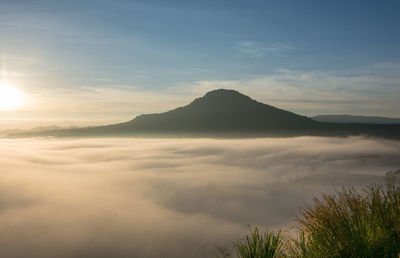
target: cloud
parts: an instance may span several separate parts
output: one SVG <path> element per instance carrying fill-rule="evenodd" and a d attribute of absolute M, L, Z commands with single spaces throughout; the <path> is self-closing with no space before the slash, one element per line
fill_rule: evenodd
<path fill-rule="evenodd" d="M 400 168 L 400 142 L 375 139 L 300 137 L 287 139 L 275 138 L 227 140 L 207 139 L 107 139 L 45 140 L 32 139 L 18 140 L 1 140 L 0 149 L 0 227 L 4 233 L 0 235 L 0 249 L 5 257 L 212 257 L 213 245 L 229 244 L 247 233 L 247 224 L 278 228 L 282 227 L 289 228 L 299 207 L 310 201 L 312 196 L 323 192 L 332 191 L 334 186 L 351 185 L 361 188 L 371 182 L 385 182 L 384 172 Z"/>
<path fill-rule="evenodd" d="M 239 42 L 232 47 L 236 51 L 245 56 L 253 58 L 261 58 L 265 56 L 267 54 L 280 54 L 285 51 L 292 49 L 292 47 L 287 44 L 275 44 L 265 45 L 261 43 L 247 40 Z"/>

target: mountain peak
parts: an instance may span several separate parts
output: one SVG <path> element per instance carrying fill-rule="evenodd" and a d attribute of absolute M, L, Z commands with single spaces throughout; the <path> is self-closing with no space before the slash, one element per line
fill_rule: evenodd
<path fill-rule="evenodd" d="M 235 90 L 230 89 L 226 89 L 220 88 L 222 89 L 218 89 L 207 92 L 204 96 L 204 97 L 213 96 L 229 95 L 234 96 L 236 95 L 245 96 L 245 95 Z"/>
<path fill-rule="evenodd" d="M 232 106 L 239 106 L 245 103 L 247 104 L 252 103 L 257 103 L 256 101 L 245 95 L 235 90 L 227 89 L 216 89 L 218 90 L 213 90 L 208 92 L 202 97 L 196 99 L 190 104 L 193 105 L 211 105 L 215 107 L 219 107 L 223 106 L 227 107 Z"/>
<path fill-rule="evenodd" d="M 227 89 L 216 89 L 218 90 L 213 90 L 206 93 L 203 97 L 204 98 L 244 98 L 249 99 L 251 98 L 235 90 Z"/>

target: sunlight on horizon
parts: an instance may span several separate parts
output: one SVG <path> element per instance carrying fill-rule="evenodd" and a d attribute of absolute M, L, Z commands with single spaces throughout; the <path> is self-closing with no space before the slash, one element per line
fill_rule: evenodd
<path fill-rule="evenodd" d="M 17 109 L 21 106 L 24 101 L 24 97 L 22 91 L 18 88 L 13 86 L 13 85 L 6 83 L 0 83 L 0 110 L 3 111 L 9 111 Z"/>

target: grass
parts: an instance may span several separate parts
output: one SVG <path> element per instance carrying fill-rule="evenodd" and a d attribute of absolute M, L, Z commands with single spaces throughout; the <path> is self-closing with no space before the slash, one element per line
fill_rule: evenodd
<path fill-rule="evenodd" d="M 378 185 L 371 185 L 367 189 L 360 191 L 345 188 L 332 194 L 324 194 L 319 198 L 314 198 L 312 205 L 306 206 L 300 210 L 300 215 L 296 220 L 299 224 L 297 228 L 297 237 L 282 236 L 280 230 L 277 234 L 270 232 L 260 233 L 257 227 L 250 229 L 250 234 L 243 239 L 234 244 L 235 257 L 248 258 L 281 257 L 400 257 L 400 186 L 391 184 L 386 186 Z"/>
<path fill-rule="evenodd" d="M 280 230 L 277 235 L 271 232 L 260 233 L 256 226 L 253 231 L 250 227 L 251 234 L 235 244 L 235 248 L 239 257 L 258 258 L 256 257 L 264 258 L 268 258 L 279 257 L 283 255 L 283 244 Z"/>

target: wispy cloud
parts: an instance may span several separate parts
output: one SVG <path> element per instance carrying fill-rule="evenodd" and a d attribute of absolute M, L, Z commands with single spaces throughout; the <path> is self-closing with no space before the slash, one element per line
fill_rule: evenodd
<path fill-rule="evenodd" d="M 266 54 L 271 53 L 276 54 L 280 54 L 284 51 L 292 49 L 291 45 L 279 43 L 273 44 L 265 44 L 248 40 L 247 40 L 236 43 L 232 48 L 241 54 L 252 58 L 261 58 L 265 56 Z"/>
<path fill-rule="evenodd" d="M 0 81 L 3 78 L 7 78 L 24 77 L 25 75 L 25 74 L 20 72 L 4 70 L 0 70 Z"/>
<path fill-rule="evenodd" d="M 399 117 L 400 104 L 398 100 L 400 97 L 400 67 L 390 64 L 391 70 L 378 71 L 376 66 L 353 71 L 335 72 L 310 71 L 288 70 L 276 70 L 273 74 L 257 76 L 249 79 L 237 80 L 204 80 L 182 85 L 181 88 L 197 93 L 198 95 L 217 88 L 229 88 L 238 90 L 262 102 L 277 106 L 283 108 L 305 115 L 349 113 L 354 114 L 374 115 Z"/>
<path fill-rule="evenodd" d="M 6 75 L 25 91 L 27 98 L 21 110 L 1 115 L 3 119 L 29 119 L 33 117 L 44 120 L 77 120 L 122 121 L 131 119 L 137 114 L 163 112 L 189 103 L 194 99 L 204 94 L 208 91 L 220 88 L 235 89 L 259 101 L 304 115 L 333 114 L 346 114 L 373 115 L 395 117 L 400 117 L 400 104 L 398 100 L 400 96 L 400 66 L 396 63 L 383 63 L 357 69 L 341 71 L 313 71 L 278 69 L 268 74 L 249 77 L 245 79 L 229 80 L 220 79 L 180 82 L 171 87 L 157 88 L 146 88 L 139 84 L 119 82 L 107 77 L 100 77 L 101 88 L 97 79 L 90 83 L 72 87 L 56 80 L 52 81 L 52 87 L 44 87 L 40 77 L 34 78 L 35 70 L 25 74 L 2 70 L 0 76 Z M 144 76 L 153 76 L 151 72 L 143 70 L 138 73 Z M 192 71 L 201 74 L 202 69 Z M 25 84 L 33 86 L 24 88 Z"/>
<path fill-rule="evenodd" d="M 25 113 L 10 113 L 9 119 L 16 117 L 22 118 L 41 117 L 45 120 L 54 120 L 58 117 L 70 120 L 79 115 L 91 120 L 128 120 L 139 114 L 163 112 L 189 103 L 194 99 L 204 94 L 208 91 L 220 88 L 235 89 L 259 101 L 304 115 L 333 114 L 348 114 L 373 115 L 399 117 L 400 104 L 398 100 L 400 96 L 400 69 L 395 65 L 390 65 L 391 69 L 382 73 L 380 65 L 358 71 L 333 72 L 286 70 L 277 70 L 273 73 L 240 80 L 203 80 L 191 82 L 184 82 L 172 87 L 161 90 L 148 90 L 130 85 L 121 85 L 113 84 L 112 80 L 103 87 L 85 86 L 70 89 L 62 88 L 47 89 L 42 91 L 30 92 L 24 108 Z"/>

